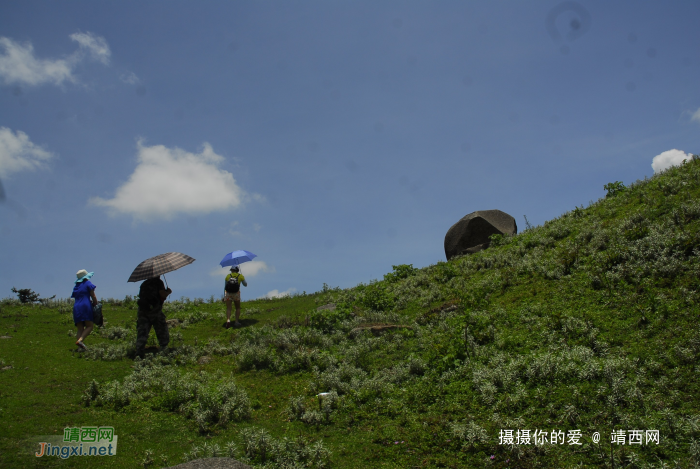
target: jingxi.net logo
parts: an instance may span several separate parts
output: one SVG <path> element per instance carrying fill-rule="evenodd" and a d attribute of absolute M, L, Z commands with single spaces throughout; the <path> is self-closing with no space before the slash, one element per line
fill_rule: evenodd
<path fill-rule="evenodd" d="M 114 427 L 109 427 L 86 426 L 84 427 L 68 427 L 64 429 L 64 433 L 62 442 L 60 436 L 51 436 L 41 437 L 39 443 L 39 450 L 34 453 L 36 457 L 51 456 L 55 456 L 65 459 L 76 456 L 115 456 L 117 451 L 117 435 L 114 434 Z"/>

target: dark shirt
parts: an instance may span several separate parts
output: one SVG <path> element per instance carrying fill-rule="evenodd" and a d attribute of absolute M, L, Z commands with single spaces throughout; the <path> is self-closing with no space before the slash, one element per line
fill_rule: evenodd
<path fill-rule="evenodd" d="M 141 284 L 138 303 L 140 310 L 148 311 L 156 307 L 161 306 L 164 301 L 160 295 L 160 291 L 165 290 L 164 282 L 159 277 L 146 280 Z"/>

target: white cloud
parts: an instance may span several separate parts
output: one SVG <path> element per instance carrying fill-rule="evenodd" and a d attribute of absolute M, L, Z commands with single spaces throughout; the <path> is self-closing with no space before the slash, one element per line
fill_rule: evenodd
<path fill-rule="evenodd" d="M 264 297 L 265 298 L 279 298 L 287 296 L 289 296 L 294 292 L 296 291 L 296 288 L 290 288 L 284 292 L 280 292 L 276 289 L 273 290 L 267 293 Z"/>
<path fill-rule="evenodd" d="M 0 176 L 5 177 L 12 173 L 27 170 L 32 170 L 44 167 L 44 163 L 53 157 L 54 155 L 31 142 L 27 134 L 21 131 L 13 133 L 11 129 L 4 127 L 0 127 Z"/>
<path fill-rule="evenodd" d="M 241 264 L 240 268 L 242 273 L 246 279 L 257 276 L 260 272 L 273 273 L 277 270 L 273 266 L 269 266 L 264 262 L 255 260 Z M 216 268 L 210 272 L 210 276 L 215 276 L 225 277 L 230 271 L 230 267 L 220 268 Z"/>
<path fill-rule="evenodd" d="M 35 56 L 32 44 L 28 42 L 23 44 L 4 37 L 0 37 L 0 75 L 6 84 L 17 83 L 27 85 L 39 85 L 45 83 L 51 83 L 57 85 L 67 82 L 77 83 L 77 80 L 73 74 L 74 69 L 85 57 L 86 53 L 94 60 L 99 61 L 104 64 L 108 64 L 111 53 L 108 45 L 105 39 L 90 32 L 86 33 L 73 33 L 70 38 L 79 43 L 79 50 L 64 58 L 54 59 L 40 59 Z"/>
<path fill-rule="evenodd" d="M 257 276 L 261 272 L 270 273 L 274 273 L 276 269 L 272 266 L 269 266 L 263 261 L 252 260 L 252 261 L 241 264 L 240 269 L 244 276 L 249 277 L 253 277 Z"/>
<path fill-rule="evenodd" d="M 219 267 L 212 270 L 211 270 L 209 275 L 213 277 L 220 277 L 225 278 L 228 273 L 230 273 L 230 268 L 224 267 Z"/>
<path fill-rule="evenodd" d="M 50 60 L 35 58 L 32 43 L 21 44 L 4 37 L 0 37 L 0 48 L 4 49 L 4 53 L 0 57 L 0 74 L 6 84 L 17 83 L 29 85 L 36 85 L 48 82 L 58 85 L 66 81 L 72 82 L 76 81 L 72 74 L 72 70 L 75 64 L 73 58 Z"/>
<path fill-rule="evenodd" d="M 699 123 L 700 123 L 700 108 L 698 108 L 698 110 L 694 112 L 691 116 L 691 121 L 695 121 Z"/>
<path fill-rule="evenodd" d="M 684 159 L 690 160 L 693 155 L 687 154 L 680 150 L 673 149 L 664 152 L 654 157 L 651 165 L 655 173 L 661 172 L 673 166 L 681 165 Z"/>
<path fill-rule="evenodd" d="M 202 214 L 236 208 L 242 205 L 247 195 L 236 183 L 231 173 L 216 167 L 225 159 L 214 152 L 210 144 L 205 142 L 200 153 L 191 153 L 176 147 L 168 148 L 162 145 L 144 146 L 140 140 L 137 144 L 137 166 L 127 182 L 117 189 L 115 197 L 107 200 L 97 197 L 90 198 L 90 203 L 108 208 L 114 213 L 130 214 L 136 219 L 147 221 L 158 219 L 169 219 L 178 214 Z"/>
<path fill-rule="evenodd" d="M 255 232 L 259 232 L 262 227 L 260 224 L 254 223 L 253 224 L 253 228 Z"/>
<path fill-rule="evenodd" d="M 92 33 L 88 32 L 86 33 L 74 33 L 69 36 L 72 40 L 78 42 L 81 50 L 89 53 L 93 60 L 96 60 L 108 66 L 110 60 L 111 52 L 105 39 Z"/>
<path fill-rule="evenodd" d="M 121 81 L 125 83 L 134 85 L 140 83 L 140 79 L 138 78 L 134 72 L 127 72 L 129 73 L 125 73 L 120 76 Z"/>

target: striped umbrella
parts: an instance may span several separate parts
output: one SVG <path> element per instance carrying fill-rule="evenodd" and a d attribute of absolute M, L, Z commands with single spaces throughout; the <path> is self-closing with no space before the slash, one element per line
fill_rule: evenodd
<path fill-rule="evenodd" d="M 128 282 L 135 282 L 161 276 L 167 273 L 178 269 L 195 261 L 195 259 L 181 253 L 175 252 L 169 252 L 148 259 L 139 264 L 129 277 Z"/>

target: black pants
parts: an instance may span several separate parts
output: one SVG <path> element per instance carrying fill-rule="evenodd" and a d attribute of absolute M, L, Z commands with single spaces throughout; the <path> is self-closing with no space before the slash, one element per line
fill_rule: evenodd
<path fill-rule="evenodd" d="M 151 327 L 154 328 L 160 347 L 163 348 L 167 346 L 169 342 L 169 334 L 168 327 L 164 313 L 162 311 L 162 307 L 160 306 L 149 311 L 144 311 L 139 308 L 137 319 L 137 331 L 136 352 L 139 356 L 143 355 L 150 331 Z"/>

